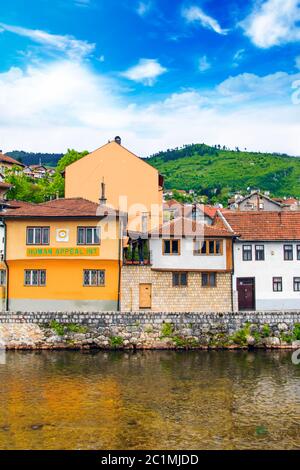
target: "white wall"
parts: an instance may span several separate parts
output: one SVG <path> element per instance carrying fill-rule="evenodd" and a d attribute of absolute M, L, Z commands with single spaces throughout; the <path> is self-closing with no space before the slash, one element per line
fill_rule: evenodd
<path fill-rule="evenodd" d="M 300 277 L 300 260 L 297 260 L 296 246 L 300 242 L 246 242 L 236 241 L 234 244 L 234 267 L 233 286 L 235 296 L 236 294 L 236 279 L 239 277 L 255 277 L 256 310 L 270 310 L 293 309 L 300 309 L 300 292 L 293 291 L 293 277 Z M 255 244 L 265 245 L 265 261 L 255 261 Z M 294 249 L 292 261 L 285 261 L 283 251 L 284 244 L 292 244 Z M 243 261 L 243 244 L 248 245 L 252 244 L 252 261 Z M 273 277 L 282 277 L 283 287 L 282 292 L 273 292 Z"/>
<path fill-rule="evenodd" d="M 163 255 L 163 242 L 161 238 L 158 239 L 150 239 L 150 245 L 152 268 L 161 269 L 200 270 L 226 270 L 226 244 L 224 239 L 223 242 L 223 255 L 193 255 L 193 238 L 181 238 L 181 244 L 180 255 Z"/>
<path fill-rule="evenodd" d="M 5 232 L 4 230 L 4 226 L 0 220 L 0 260 L 3 256 L 1 255 L 4 255 L 4 236 Z"/>

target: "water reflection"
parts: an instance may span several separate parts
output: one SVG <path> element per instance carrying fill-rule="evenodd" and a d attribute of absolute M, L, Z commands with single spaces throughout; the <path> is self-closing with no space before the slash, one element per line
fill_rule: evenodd
<path fill-rule="evenodd" d="M 300 366 L 292 365 L 290 352 L 263 352 L 223 351 L 177 352 L 171 351 L 130 353 L 118 352 L 83 353 L 79 352 L 8 352 L 6 365 L 0 366 L 0 449 L 245 449 L 252 448 L 283 449 L 300 448 Z"/>

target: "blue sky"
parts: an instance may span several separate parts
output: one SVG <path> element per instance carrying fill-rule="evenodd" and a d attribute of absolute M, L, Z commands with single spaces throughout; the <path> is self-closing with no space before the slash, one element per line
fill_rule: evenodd
<path fill-rule="evenodd" d="M 231 0 L 227 1 L 205 0 L 54 0 L 11 0 L 7 2 L 0 0 L 0 102 L 2 111 L 0 121 L 0 143 L 3 150 L 22 149 L 36 151 L 64 151 L 68 147 L 94 149 L 120 133 L 125 145 L 143 156 L 159 150 L 194 142 L 203 142 L 259 150 L 277 151 L 300 155 L 300 25 L 300 2 L 296 0 Z"/>

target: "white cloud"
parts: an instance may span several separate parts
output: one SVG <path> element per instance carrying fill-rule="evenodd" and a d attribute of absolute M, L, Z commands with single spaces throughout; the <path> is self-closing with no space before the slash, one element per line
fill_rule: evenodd
<path fill-rule="evenodd" d="M 237 50 L 233 57 L 233 66 L 236 68 L 243 59 L 245 54 L 245 49 L 242 48 L 242 49 Z"/>
<path fill-rule="evenodd" d="M 192 7 L 182 9 L 182 15 L 188 23 L 199 22 L 202 27 L 212 30 L 219 34 L 226 35 L 229 30 L 222 29 L 217 20 L 211 17 L 204 13 L 202 9 L 196 6 L 190 6 Z"/>
<path fill-rule="evenodd" d="M 185 143 L 203 142 L 257 150 L 286 152 L 300 155 L 299 126 L 299 106 L 292 105 L 289 95 L 289 83 L 298 75 L 276 74 L 272 76 L 262 77 L 241 75 L 224 81 L 212 93 L 188 90 L 173 94 L 161 101 L 138 105 L 123 98 L 120 89 L 114 81 L 96 73 L 85 64 L 67 60 L 45 65 L 37 64 L 23 71 L 18 68 L 11 68 L 8 72 L 0 74 L 0 135 L 1 145 L 4 150 L 21 149 L 32 151 L 60 152 L 72 148 L 93 150 L 117 135 L 121 135 L 124 145 L 143 157 L 159 150 L 179 146 Z M 281 101 L 282 96 L 278 91 L 282 85 L 287 89 L 287 99 Z M 256 103 L 249 99 L 249 95 L 261 97 Z M 264 93 L 275 99 L 268 101 Z"/>
<path fill-rule="evenodd" d="M 295 60 L 295 64 L 296 68 L 300 70 L 300 55 L 296 57 Z"/>
<path fill-rule="evenodd" d="M 240 23 L 246 34 L 257 47 L 266 48 L 300 40 L 300 29 L 299 25 L 300 17 L 300 4 L 299 0 L 266 0 L 268 1 L 256 3 L 254 10 L 245 20 Z"/>
<path fill-rule="evenodd" d="M 63 53 L 73 59 L 81 59 L 86 56 L 87 56 L 93 52 L 95 48 L 95 44 L 89 42 L 84 40 L 79 40 L 67 35 L 61 35 L 51 34 L 41 30 L 36 30 L 0 23 L 0 28 L 5 31 L 13 33 L 31 39 L 32 41 L 42 45 L 47 48 Z"/>
<path fill-rule="evenodd" d="M 147 86 L 153 86 L 159 76 L 167 72 L 167 69 L 160 64 L 157 59 L 140 59 L 137 65 L 130 68 L 126 71 L 121 73 L 122 76 L 128 79 L 133 81 L 142 83 Z"/>
<path fill-rule="evenodd" d="M 204 72 L 211 68 L 211 64 L 208 60 L 206 55 L 205 55 L 201 57 L 200 57 L 198 61 L 198 69 L 199 71 Z"/>
<path fill-rule="evenodd" d="M 148 14 L 152 8 L 152 2 L 150 1 L 140 1 L 137 6 L 136 11 L 137 14 L 142 17 Z"/>

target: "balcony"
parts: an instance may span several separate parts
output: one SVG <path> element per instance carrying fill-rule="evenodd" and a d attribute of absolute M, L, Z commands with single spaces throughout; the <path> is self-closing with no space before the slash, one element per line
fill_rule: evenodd
<path fill-rule="evenodd" d="M 149 240 L 144 240 L 140 239 L 134 240 L 129 240 L 128 246 L 124 248 L 123 253 L 123 261 L 124 265 L 151 265 L 151 253 L 149 249 Z"/>

